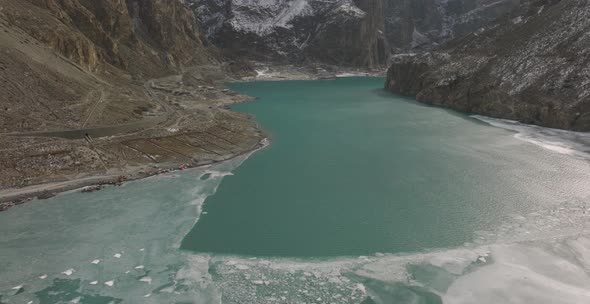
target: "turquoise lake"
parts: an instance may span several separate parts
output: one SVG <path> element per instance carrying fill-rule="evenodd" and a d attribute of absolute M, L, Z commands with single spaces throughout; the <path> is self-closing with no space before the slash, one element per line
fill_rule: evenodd
<path fill-rule="evenodd" d="M 65 304 L 161 303 L 230 304 L 322 303 L 365 304 L 483 304 L 514 303 L 557 304 L 590 303 L 590 164 L 586 142 L 590 142 L 588 134 L 546 129 L 502 120 L 473 116 L 424 105 L 382 90 L 383 78 L 343 78 L 335 80 L 229 83 L 229 88 L 259 98 L 255 101 L 233 106 L 233 110 L 252 114 L 269 135 L 270 146 L 222 163 L 138 180 L 90 194 L 74 191 L 46 200 L 35 200 L 0 213 L 0 303 Z"/>
<path fill-rule="evenodd" d="M 490 126 L 467 116 L 438 108 L 423 106 L 407 98 L 393 95 L 381 89 L 383 78 L 344 78 L 339 80 L 240 83 L 230 84 L 231 88 L 244 94 L 258 97 L 258 101 L 234 106 L 235 110 L 253 114 L 263 128 L 271 134 L 272 146 L 256 154 L 224 181 L 216 194 L 208 199 L 204 209 L 207 213 L 184 240 L 182 248 L 202 252 L 271 256 L 342 256 L 421 251 L 426 249 L 454 247 L 474 240 L 474 232 L 493 228 L 507 215 L 531 210 L 556 197 L 546 197 L 543 188 L 550 184 L 553 172 L 540 160 L 546 152 L 527 145 L 510 136 L 510 132 Z"/>

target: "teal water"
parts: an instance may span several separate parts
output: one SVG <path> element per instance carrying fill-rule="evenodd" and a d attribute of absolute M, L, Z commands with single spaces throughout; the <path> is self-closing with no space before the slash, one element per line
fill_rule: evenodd
<path fill-rule="evenodd" d="M 408 99 L 390 94 L 381 89 L 383 78 L 346 78 L 333 81 L 303 81 L 236 83 L 230 85 L 232 89 L 259 98 L 256 102 L 234 106 L 235 110 L 253 114 L 263 127 L 272 134 L 272 146 L 255 155 L 224 181 L 217 193 L 206 201 L 205 215 L 183 241 L 182 248 L 199 252 L 264 256 L 336 256 L 369 255 L 378 252 L 394 253 L 453 247 L 475 240 L 474 232 L 494 228 L 506 215 L 527 211 L 548 201 L 543 192 L 549 172 L 542 160 L 522 157 L 542 153 L 509 136 L 505 130 L 494 128 L 466 116 L 437 108 L 422 106 Z"/>
<path fill-rule="evenodd" d="M 232 88 L 261 98 L 256 102 L 238 105 L 234 109 L 254 114 L 271 136 L 272 144 L 264 150 L 215 165 L 135 181 L 90 194 L 70 192 L 48 200 L 30 202 L 0 213 L 0 303 L 54 304 L 59 303 L 103 304 L 118 303 L 274 304 L 279 303 L 390 303 L 465 304 L 529 303 L 550 304 L 590 303 L 590 220 L 590 164 L 579 139 L 588 135 L 539 128 L 479 117 L 490 125 L 458 113 L 422 105 L 381 91 L 382 78 L 352 78 L 333 81 L 263 82 L 232 84 Z"/>

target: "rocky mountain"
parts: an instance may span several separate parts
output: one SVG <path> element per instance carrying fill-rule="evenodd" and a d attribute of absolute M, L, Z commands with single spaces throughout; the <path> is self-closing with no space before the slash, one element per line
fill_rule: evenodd
<path fill-rule="evenodd" d="M 217 46 L 239 56 L 264 61 L 273 61 L 295 63 L 321 62 L 335 65 L 346 66 L 375 67 L 384 65 L 386 61 L 386 45 L 383 33 L 383 0 L 270 0 L 259 1 L 243 0 L 185 0 L 193 9 L 203 27 L 207 29 L 207 36 Z"/>
<path fill-rule="evenodd" d="M 245 98 L 223 89 L 221 83 L 227 71 L 241 69 L 226 62 L 215 47 L 209 45 L 198 26 L 193 12 L 178 0 L 1 0 L 0 6 L 0 128 L 0 189 L 77 179 L 95 182 L 111 181 L 121 175 L 129 177 L 150 174 L 165 167 L 208 163 L 225 159 L 254 148 L 262 138 L 254 122 L 248 116 L 225 110 L 223 106 Z M 0 195 L 0 203 L 6 198 Z"/>
<path fill-rule="evenodd" d="M 269 0 L 261 1 L 239 0 L 184 0 L 195 12 L 209 39 L 220 48 L 242 57 L 263 61 L 274 61 L 296 63 L 320 62 L 334 65 L 375 68 L 385 64 L 390 53 L 397 53 L 415 49 L 428 49 L 450 39 L 478 30 L 508 13 L 518 5 L 519 0 Z"/>
<path fill-rule="evenodd" d="M 384 15 L 386 39 L 391 48 L 392 53 L 431 49 L 448 40 L 476 31 L 493 23 L 498 19 L 508 14 L 518 7 L 520 0 L 384 0 Z"/>
<path fill-rule="evenodd" d="M 387 76 L 386 87 L 392 91 L 416 97 L 419 101 L 451 108 L 466 112 L 516 120 L 527 123 L 550 127 L 586 131 L 590 131 L 590 2 L 583 0 L 529 0 L 524 2 L 497 26 L 447 43 L 439 50 L 419 55 L 402 55 L 395 57 Z"/>
<path fill-rule="evenodd" d="M 43 129 L 46 124 L 56 123 L 74 126 L 78 123 L 85 109 L 84 96 L 99 87 L 115 99 L 126 99 L 130 114 L 115 113 L 113 123 L 125 120 L 132 120 L 141 117 L 134 114 L 134 104 L 140 108 L 146 106 L 141 93 L 129 93 L 121 97 L 120 87 L 129 87 L 132 79 L 149 79 L 177 73 L 181 68 L 201 64 L 215 65 L 220 63 L 202 41 L 192 13 L 176 0 L 130 1 L 104 0 L 100 1 L 80 0 L 65 1 L 49 0 L 3 0 L 1 4 L 0 17 L 1 32 L 0 37 L 4 51 L 0 55 L 5 67 L 0 76 L 6 82 L 0 89 L 2 104 L 9 117 L 36 117 L 42 108 L 54 109 L 55 114 L 41 119 L 42 123 L 33 123 L 26 127 L 27 122 L 15 123 L 12 119 L 2 120 L 0 127 L 7 131 Z"/>
<path fill-rule="evenodd" d="M 38 0 L 16 1 L 6 0 L 2 13 L 5 21 L 10 25 L 17 26 L 36 39 L 90 71 L 95 71 L 99 65 L 109 64 L 134 74 L 159 75 L 172 72 L 176 68 L 197 63 L 209 63 L 213 61 L 205 49 L 206 47 L 200 36 L 193 14 L 176 0 L 156 0 L 152 1 L 130 0 L 125 1 L 103 0 L 99 1 L 81 0 L 64 1 L 50 0 Z"/>

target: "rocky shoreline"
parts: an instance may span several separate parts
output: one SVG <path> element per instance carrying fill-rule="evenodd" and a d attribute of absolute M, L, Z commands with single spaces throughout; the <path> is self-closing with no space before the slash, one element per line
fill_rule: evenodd
<path fill-rule="evenodd" d="M 0 212 L 29 201 L 34 198 L 49 198 L 58 193 L 84 187 L 91 189 L 100 189 L 102 185 L 116 185 L 126 181 L 139 179 L 174 171 L 214 164 L 258 149 L 267 137 L 250 115 L 230 111 L 229 105 L 253 100 L 248 96 L 244 96 L 223 87 L 222 80 L 210 83 L 197 80 L 192 72 L 148 81 L 145 86 L 146 96 L 162 109 L 155 119 L 149 116 L 135 126 L 91 127 L 82 130 L 68 129 L 59 131 L 0 134 L 0 142 L 5 142 L 10 152 L 0 154 L 1 165 L 5 168 L 0 176 Z"/>
<path fill-rule="evenodd" d="M 164 174 L 198 168 L 208 167 L 214 164 L 230 160 L 243 155 L 266 147 L 269 143 L 267 138 L 264 138 L 255 146 L 238 154 L 229 155 L 224 159 L 216 161 L 211 161 L 203 163 L 167 164 L 155 165 L 150 167 L 138 168 L 131 171 L 128 175 L 110 176 L 100 176 L 76 180 L 45 184 L 33 186 L 28 188 L 4 190 L 0 191 L 0 212 L 5 211 L 12 207 L 33 201 L 35 199 L 42 200 L 51 198 L 61 193 L 72 191 L 79 191 L 83 193 L 92 193 L 103 189 L 109 186 L 120 186 L 126 182 L 138 180 Z"/>
<path fill-rule="evenodd" d="M 116 167 L 106 168 L 113 174 L 92 174 L 82 177 L 70 176 L 50 177 L 45 181 L 22 187 L 10 187 L 0 190 L 0 212 L 7 210 L 12 207 L 29 202 L 36 198 L 41 199 L 50 198 L 60 193 L 75 190 L 83 192 L 95 192 L 106 186 L 116 186 L 128 181 L 136 180 L 176 171 L 207 166 L 228 160 L 265 147 L 268 143 L 268 137 L 265 131 L 257 125 L 253 117 L 248 117 L 249 125 L 247 129 L 254 128 L 249 131 L 247 138 L 258 139 L 254 142 L 250 140 L 251 144 L 247 145 L 240 144 L 237 150 L 228 151 L 218 154 L 213 157 L 207 156 L 186 161 L 175 161 L 157 162 L 152 159 L 144 164 L 133 166 L 126 166 L 120 170 Z M 383 71 L 362 69 L 342 68 L 331 66 L 291 66 L 254 63 L 259 75 L 240 77 L 226 77 L 225 81 L 233 82 L 238 81 L 274 81 L 335 79 L 348 76 L 383 76 Z M 193 92 L 187 96 L 195 96 L 194 91 L 203 90 L 207 92 L 216 91 L 223 97 L 218 96 L 213 100 L 208 102 L 207 112 L 214 109 L 234 113 L 227 106 L 237 103 L 252 101 L 253 97 L 241 95 L 223 87 L 223 83 L 219 82 L 211 86 L 183 84 L 180 89 L 177 81 L 170 81 L 170 77 L 166 77 L 155 82 L 151 85 L 159 90 L 156 94 L 164 94 L 169 98 L 182 91 Z M 165 88 L 167 92 L 158 92 Z M 177 147 L 169 147 L 169 149 L 177 149 Z"/>
<path fill-rule="evenodd" d="M 0 7 L 0 105 L 0 202 L 4 202 L 2 209 L 25 202 L 32 196 L 47 198 L 58 192 L 88 185 L 120 183 L 124 180 L 140 178 L 168 170 L 215 163 L 252 150 L 266 137 L 251 116 L 226 109 L 229 105 L 251 99 L 223 87 L 226 75 L 251 75 L 252 69 L 241 60 L 230 60 L 203 38 L 192 11 L 178 0 L 150 0 L 141 5 L 135 2 L 106 0 L 89 3 L 82 1 L 35 1 L 5 0 Z"/>

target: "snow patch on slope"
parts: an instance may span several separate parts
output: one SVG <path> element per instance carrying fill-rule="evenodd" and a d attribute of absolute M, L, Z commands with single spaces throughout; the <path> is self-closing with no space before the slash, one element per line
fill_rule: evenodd
<path fill-rule="evenodd" d="M 234 9 L 234 16 L 230 23 L 233 28 L 239 31 L 255 33 L 259 35 L 266 35 L 272 33 L 276 27 L 291 28 L 291 23 L 295 17 L 310 15 L 313 11 L 306 0 L 285 1 L 283 0 L 264 0 L 260 1 L 244 0 L 235 0 L 231 2 Z"/>

